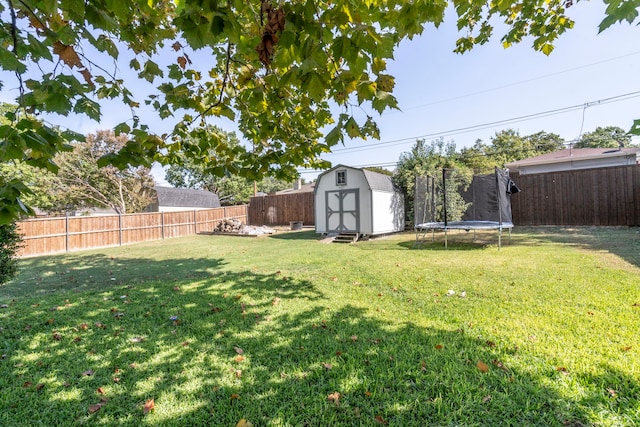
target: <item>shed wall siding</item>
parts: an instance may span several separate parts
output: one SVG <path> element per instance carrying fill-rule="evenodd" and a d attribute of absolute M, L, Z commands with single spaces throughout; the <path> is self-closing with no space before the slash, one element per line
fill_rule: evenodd
<path fill-rule="evenodd" d="M 397 193 L 391 193 L 375 191 L 372 194 L 372 206 L 373 234 L 378 234 L 389 233 L 403 230 L 404 226 L 404 213 L 402 197 Z"/>

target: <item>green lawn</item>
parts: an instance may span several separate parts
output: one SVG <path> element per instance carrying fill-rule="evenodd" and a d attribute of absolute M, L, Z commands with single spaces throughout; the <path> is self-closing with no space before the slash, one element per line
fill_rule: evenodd
<path fill-rule="evenodd" d="M 203 235 L 101 250 L 21 260 L 21 275 L 0 289 L 0 426 L 146 426 L 236 426 L 243 419 L 255 426 L 640 426 L 640 228 L 517 228 L 498 251 L 495 232 L 480 233 L 474 242 L 472 233 L 449 234 L 449 249 L 444 249 L 441 236 L 416 249 L 412 233 L 348 245 L 322 244 L 310 230 L 259 238 Z"/>

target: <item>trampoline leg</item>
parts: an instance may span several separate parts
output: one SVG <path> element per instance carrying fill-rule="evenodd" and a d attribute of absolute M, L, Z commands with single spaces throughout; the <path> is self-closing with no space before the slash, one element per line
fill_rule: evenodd
<path fill-rule="evenodd" d="M 445 242 L 445 249 L 449 248 L 448 247 L 447 235 L 447 231 L 445 228 L 444 232 Z"/>
<path fill-rule="evenodd" d="M 499 251 L 501 248 L 501 243 L 502 229 L 499 229 Z"/>

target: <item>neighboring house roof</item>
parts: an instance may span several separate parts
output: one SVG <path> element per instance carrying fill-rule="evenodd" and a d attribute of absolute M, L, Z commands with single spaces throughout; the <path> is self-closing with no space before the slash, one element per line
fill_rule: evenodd
<path fill-rule="evenodd" d="M 163 187 L 157 186 L 153 188 L 156 191 L 158 204 L 159 206 L 168 207 L 182 207 L 205 208 L 216 208 L 221 206 L 220 201 L 217 194 L 204 190 L 189 189 L 181 188 Z"/>
<path fill-rule="evenodd" d="M 616 158 L 623 157 L 632 157 L 633 163 L 637 163 L 640 156 L 640 148 L 624 148 L 620 149 L 612 148 L 575 148 L 573 149 L 565 149 L 509 163 L 505 165 L 508 169 L 517 170 L 523 168 L 532 166 L 557 164 L 581 161 L 609 161 Z"/>
<path fill-rule="evenodd" d="M 313 192 L 315 187 L 315 182 L 311 182 L 313 183 L 308 183 L 302 184 L 299 188 L 295 188 L 278 191 L 277 190 L 276 194 L 285 194 L 300 193 Z"/>

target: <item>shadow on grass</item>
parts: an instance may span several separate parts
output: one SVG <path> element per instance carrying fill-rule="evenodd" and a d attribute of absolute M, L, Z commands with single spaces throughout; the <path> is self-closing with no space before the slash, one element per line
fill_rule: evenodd
<path fill-rule="evenodd" d="M 215 271 L 224 265 L 224 261 L 220 259 L 190 257 L 189 259 L 168 259 L 159 261 L 129 257 L 114 258 L 103 254 L 86 254 L 79 253 L 61 257 L 40 257 L 21 260 L 19 275 L 12 281 L 0 287 L 3 299 L 41 296 L 46 296 L 56 292 L 65 291 L 83 292 L 88 291 L 103 291 L 126 283 L 130 284 L 161 280 L 169 282 L 187 279 L 192 280 L 207 278 L 213 275 Z"/>
<path fill-rule="evenodd" d="M 279 232 L 268 237 L 270 238 L 284 240 L 319 240 L 319 235 L 313 230 L 303 230 L 305 231 Z"/>
<path fill-rule="evenodd" d="M 2 313 L 2 361 L 0 365 L 0 425 L 152 425 L 173 426 L 196 425 L 234 426 L 243 417 L 257 426 L 270 425 L 319 426 L 366 425 L 419 426 L 430 425 L 585 426 L 594 413 L 638 415 L 638 386 L 629 375 L 603 367 L 587 382 L 582 396 L 561 396 L 555 389 L 566 377 L 552 365 L 543 373 L 514 370 L 502 362 L 520 355 L 511 343 L 490 343 L 461 331 L 423 328 L 410 323 L 393 326 L 370 316 L 367 310 L 347 304 L 337 307 L 326 306 L 322 292 L 311 283 L 276 274 L 262 274 L 252 271 L 211 271 L 205 260 L 177 259 L 168 265 L 169 270 L 187 269 L 200 277 L 117 283 L 96 293 L 82 293 L 74 297 L 77 287 L 71 286 L 60 292 L 61 305 L 54 310 L 33 304 L 34 299 L 12 303 Z M 156 408 L 145 416 L 142 405 L 153 398 Z M 96 257 L 94 268 L 101 269 L 106 260 Z M 615 388 L 618 398 L 607 394 L 606 387 Z"/>
<path fill-rule="evenodd" d="M 515 229 L 514 236 L 519 244 L 541 244 L 547 242 L 560 243 L 593 250 L 609 252 L 618 256 L 637 267 L 640 267 L 640 227 L 597 227 L 591 226 L 575 227 L 539 226 L 537 227 L 520 227 Z"/>

